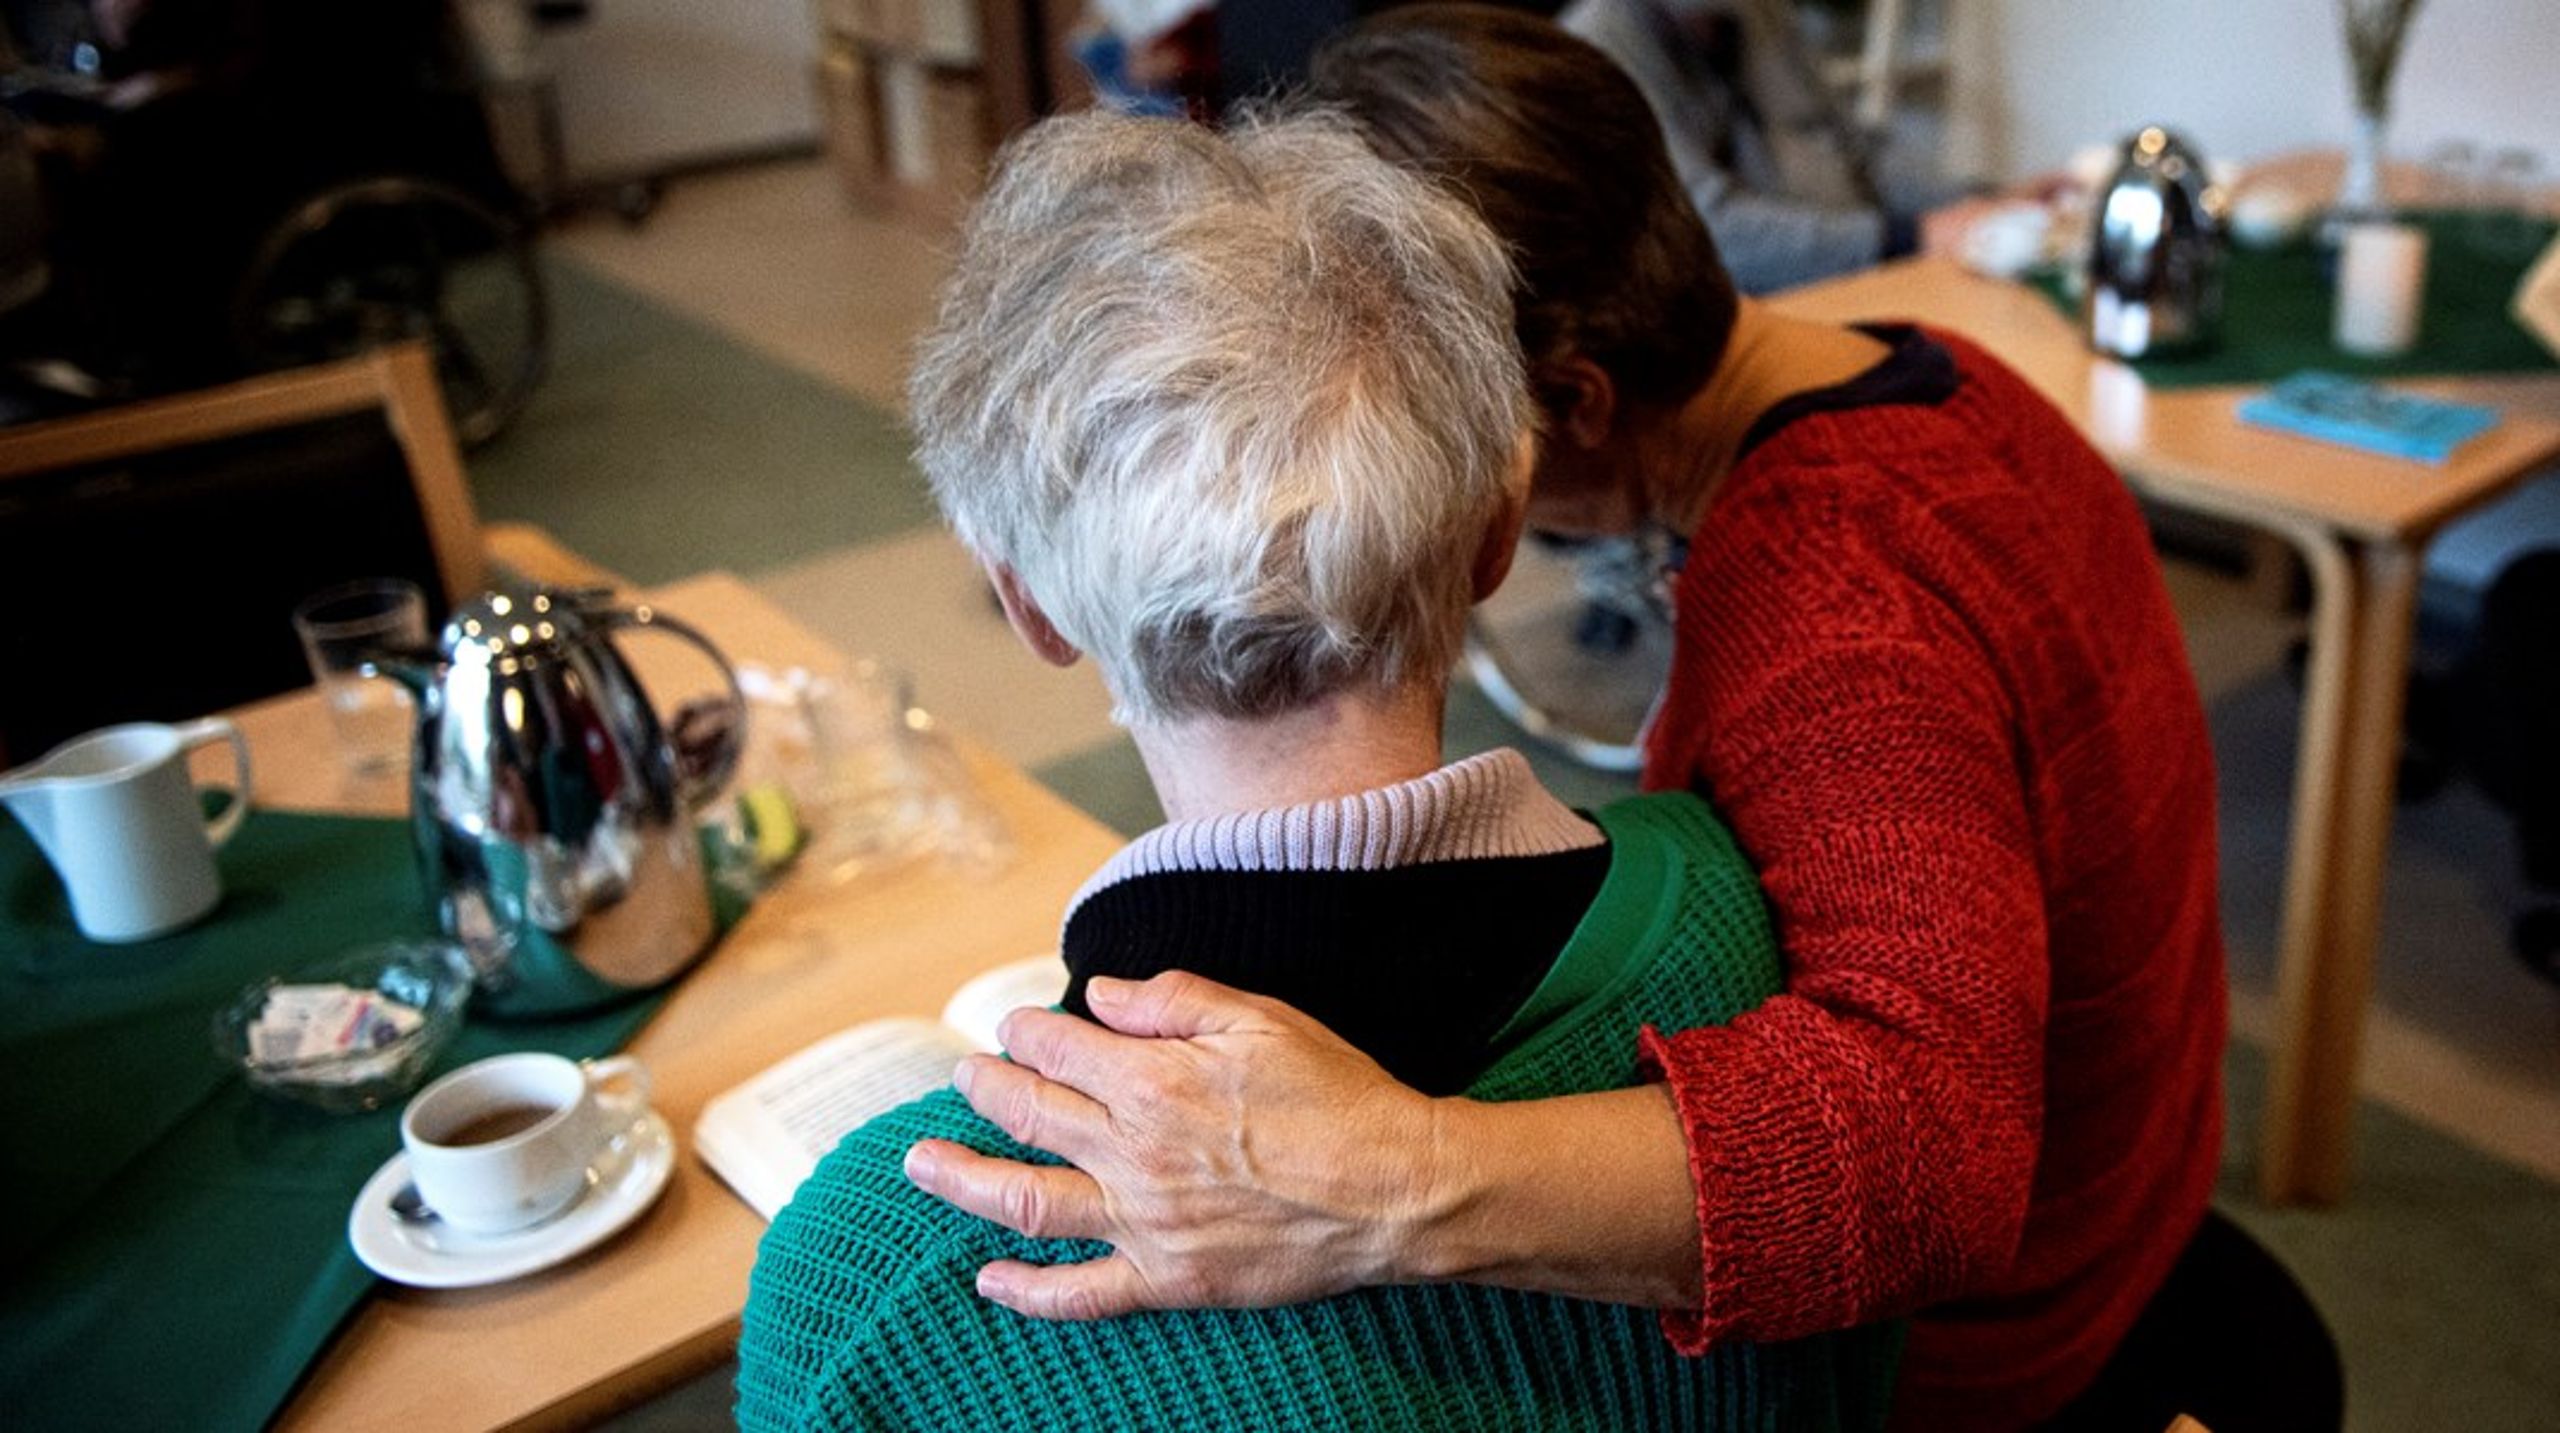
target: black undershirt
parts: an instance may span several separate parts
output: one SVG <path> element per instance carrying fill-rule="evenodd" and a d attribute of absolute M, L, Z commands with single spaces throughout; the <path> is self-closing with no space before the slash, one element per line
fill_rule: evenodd
<path fill-rule="evenodd" d="M 1409 1085 L 1433 1096 L 1462 1091 L 1489 1064 L 1494 1038 L 1544 979 L 1598 893 L 1611 861 L 1606 844 L 1551 855 L 1439 861 L 1376 871 L 1181 871 L 1132 876 L 1089 895 L 1069 918 L 1061 944 L 1071 980 L 1063 1008 L 1085 1016 L 1084 985 L 1094 975 L 1141 979 L 1176 967 L 1286 1002 L 1325 1025 Z"/>
<path fill-rule="evenodd" d="M 1842 383 L 1795 394 L 1764 410 L 1746 433 L 1737 454 L 1738 462 L 1794 421 L 1817 414 L 1892 405 L 1939 406 L 1958 391 L 1963 377 L 1950 352 L 1912 325 L 1856 325 L 1857 330 L 1888 345 L 1890 351 L 1874 365 Z"/>

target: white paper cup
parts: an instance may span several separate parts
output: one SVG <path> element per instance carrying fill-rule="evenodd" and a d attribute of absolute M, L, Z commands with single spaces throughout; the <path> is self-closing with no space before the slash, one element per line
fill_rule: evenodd
<path fill-rule="evenodd" d="M 2340 251 L 2333 342 L 2344 351 L 2367 356 L 2388 356 L 2407 352 L 2416 342 L 2420 325 L 2427 254 L 2427 234 L 2413 226 L 2379 223 L 2353 225 L 2345 230 Z"/>
<path fill-rule="evenodd" d="M 587 1187 L 589 1171 L 646 1111 L 649 1082 L 645 1070 L 630 1056 L 581 1063 L 545 1053 L 518 1053 L 482 1060 L 440 1078 L 412 1099 L 401 1117 L 401 1137 L 421 1199 L 445 1222 L 466 1233 L 501 1234 L 536 1224 L 568 1207 Z M 539 1109 L 538 1121 L 500 1137 L 462 1143 L 474 1126 L 506 1110 Z"/>

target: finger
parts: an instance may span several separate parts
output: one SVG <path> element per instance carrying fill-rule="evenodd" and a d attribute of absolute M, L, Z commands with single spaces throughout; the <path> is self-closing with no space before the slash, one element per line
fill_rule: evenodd
<path fill-rule="evenodd" d="M 1072 1160 L 1110 1138 L 1109 1115 L 1101 1105 L 1076 1090 L 1049 1079 L 1034 1069 L 986 1056 L 970 1056 L 954 1070 L 954 1083 L 974 1110 L 1020 1142 Z"/>
<path fill-rule="evenodd" d="M 1026 1008 L 1011 1013 L 999 1027 L 999 1036 L 1013 1062 L 1108 1105 L 1133 1088 L 1154 1083 L 1156 1077 L 1148 1072 L 1152 1053 L 1147 1042 L 1114 1032 L 1085 1019 L 1050 1010 Z"/>
<path fill-rule="evenodd" d="M 1108 1233 L 1106 1209 L 1098 1185 L 1080 1171 L 1066 1167 L 1030 1165 L 994 1158 L 949 1141 L 923 1139 L 909 1149 L 904 1165 L 907 1178 L 918 1188 L 971 1215 L 986 1219 L 1033 1238 L 1102 1238 Z"/>
<path fill-rule="evenodd" d="M 1143 1277 L 1129 1261 L 1117 1254 L 1091 1261 L 1043 1267 L 1016 1261 L 996 1261 L 981 1268 L 976 1285 L 980 1295 L 1028 1317 L 1061 1321 L 1091 1321 L 1123 1316 L 1152 1306 Z"/>
<path fill-rule="evenodd" d="M 1087 1001 L 1097 1020 L 1126 1035 L 1152 1038 L 1190 1038 L 1270 1023 L 1273 1003 L 1185 971 L 1170 971 L 1139 983 L 1099 977 L 1088 982 Z"/>

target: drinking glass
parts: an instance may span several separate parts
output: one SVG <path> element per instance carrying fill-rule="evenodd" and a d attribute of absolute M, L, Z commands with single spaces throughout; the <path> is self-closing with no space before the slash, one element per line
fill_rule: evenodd
<path fill-rule="evenodd" d="M 322 691 L 347 768 L 359 778 L 379 776 L 400 768 L 408 751 L 414 724 L 412 703 L 406 691 L 390 679 L 362 675 L 362 663 L 384 650 L 420 650 L 428 641 L 425 598 L 418 586 L 403 579 L 362 579 L 316 593 L 294 608 L 293 621 L 315 680 Z"/>
<path fill-rule="evenodd" d="M 815 833 L 821 856 L 838 876 L 847 877 L 896 863 L 932 845 L 937 835 L 931 775 L 922 765 L 911 723 L 916 715 L 912 681 L 902 670 L 861 658 L 840 676 L 814 678 L 803 694 L 816 766 L 822 821 Z"/>

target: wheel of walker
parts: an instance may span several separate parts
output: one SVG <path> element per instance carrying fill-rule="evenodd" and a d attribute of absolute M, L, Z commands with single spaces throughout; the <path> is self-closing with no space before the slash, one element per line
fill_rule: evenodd
<path fill-rule="evenodd" d="M 549 336 L 547 299 L 534 247 L 523 227 L 461 192 L 423 178 L 389 177 L 358 181 L 321 192 L 295 208 L 266 236 L 234 294 L 233 333 L 240 356 L 253 369 L 278 369 L 331 361 L 407 340 L 428 344 L 458 439 L 466 446 L 482 445 L 503 430 L 527 403 L 547 364 Z"/>
<path fill-rule="evenodd" d="M 1644 743 L 1671 667 L 1672 627 L 1663 551 L 1633 539 L 1564 542 L 1536 538 L 1523 542 L 1503 586 L 1471 615 L 1467 649 L 1468 673 L 1494 706 L 1533 738 L 1594 769 L 1629 773 L 1641 767 Z"/>

